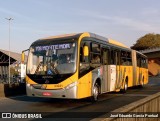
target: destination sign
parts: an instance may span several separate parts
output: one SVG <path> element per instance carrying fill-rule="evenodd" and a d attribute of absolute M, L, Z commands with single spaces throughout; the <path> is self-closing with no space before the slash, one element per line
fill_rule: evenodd
<path fill-rule="evenodd" d="M 71 44 L 67 43 L 68 44 L 60 44 L 52 45 L 38 46 L 35 47 L 35 51 L 42 51 L 47 50 L 45 51 L 50 50 L 64 49 L 70 49 L 71 48 Z"/>

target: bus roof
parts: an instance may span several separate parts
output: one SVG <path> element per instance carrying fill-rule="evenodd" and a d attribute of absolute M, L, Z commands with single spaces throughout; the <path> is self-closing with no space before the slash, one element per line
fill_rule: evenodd
<path fill-rule="evenodd" d="M 147 56 L 140 52 L 135 50 L 137 53 L 146 58 L 147 58 Z"/>
<path fill-rule="evenodd" d="M 53 36 L 48 37 L 44 38 L 39 39 L 41 40 L 46 40 L 51 39 L 62 38 L 69 37 L 77 35 L 77 33 L 73 33 L 71 34 L 65 34 Z"/>
<path fill-rule="evenodd" d="M 109 43 L 113 45 L 122 47 L 127 49 L 131 49 L 130 48 L 119 42 L 112 39 L 109 39 L 105 37 L 92 33 L 88 32 L 84 32 L 82 33 L 78 33 L 66 34 L 54 36 L 46 37 L 47 38 L 42 38 L 38 40 L 33 43 L 32 44 L 32 45 L 40 42 L 40 43 L 47 40 L 51 40 L 64 39 L 79 38 L 81 35 L 86 33 L 89 34 L 90 37 L 100 40 L 104 42 Z"/>
<path fill-rule="evenodd" d="M 125 45 L 119 42 L 112 39 L 109 39 L 109 43 L 119 46 L 126 48 L 130 48 Z"/>

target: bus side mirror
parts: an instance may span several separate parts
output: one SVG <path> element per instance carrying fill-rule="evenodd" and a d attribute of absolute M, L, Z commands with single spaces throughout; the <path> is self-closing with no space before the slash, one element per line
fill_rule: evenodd
<path fill-rule="evenodd" d="M 88 46 L 84 46 L 83 49 L 83 54 L 84 56 L 88 56 L 89 54 L 89 50 Z"/>
<path fill-rule="evenodd" d="M 25 59 L 25 54 L 26 53 L 22 52 L 21 57 L 21 62 L 24 63 Z"/>

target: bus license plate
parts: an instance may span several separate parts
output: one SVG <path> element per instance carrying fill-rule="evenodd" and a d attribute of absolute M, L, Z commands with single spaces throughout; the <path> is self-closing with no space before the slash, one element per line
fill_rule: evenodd
<path fill-rule="evenodd" d="M 53 94 L 49 92 L 43 92 L 42 95 L 45 96 L 51 96 Z"/>

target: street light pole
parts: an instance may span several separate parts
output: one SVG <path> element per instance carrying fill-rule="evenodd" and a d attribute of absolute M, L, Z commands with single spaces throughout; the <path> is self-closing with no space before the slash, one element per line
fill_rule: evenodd
<path fill-rule="evenodd" d="M 9 21 L 9 77 L 8 75 L 9 79 L 9 85 L 10 83 L 10 21 L 14 19 L 11 18 L 7 18 L 5 19 Z"/>

